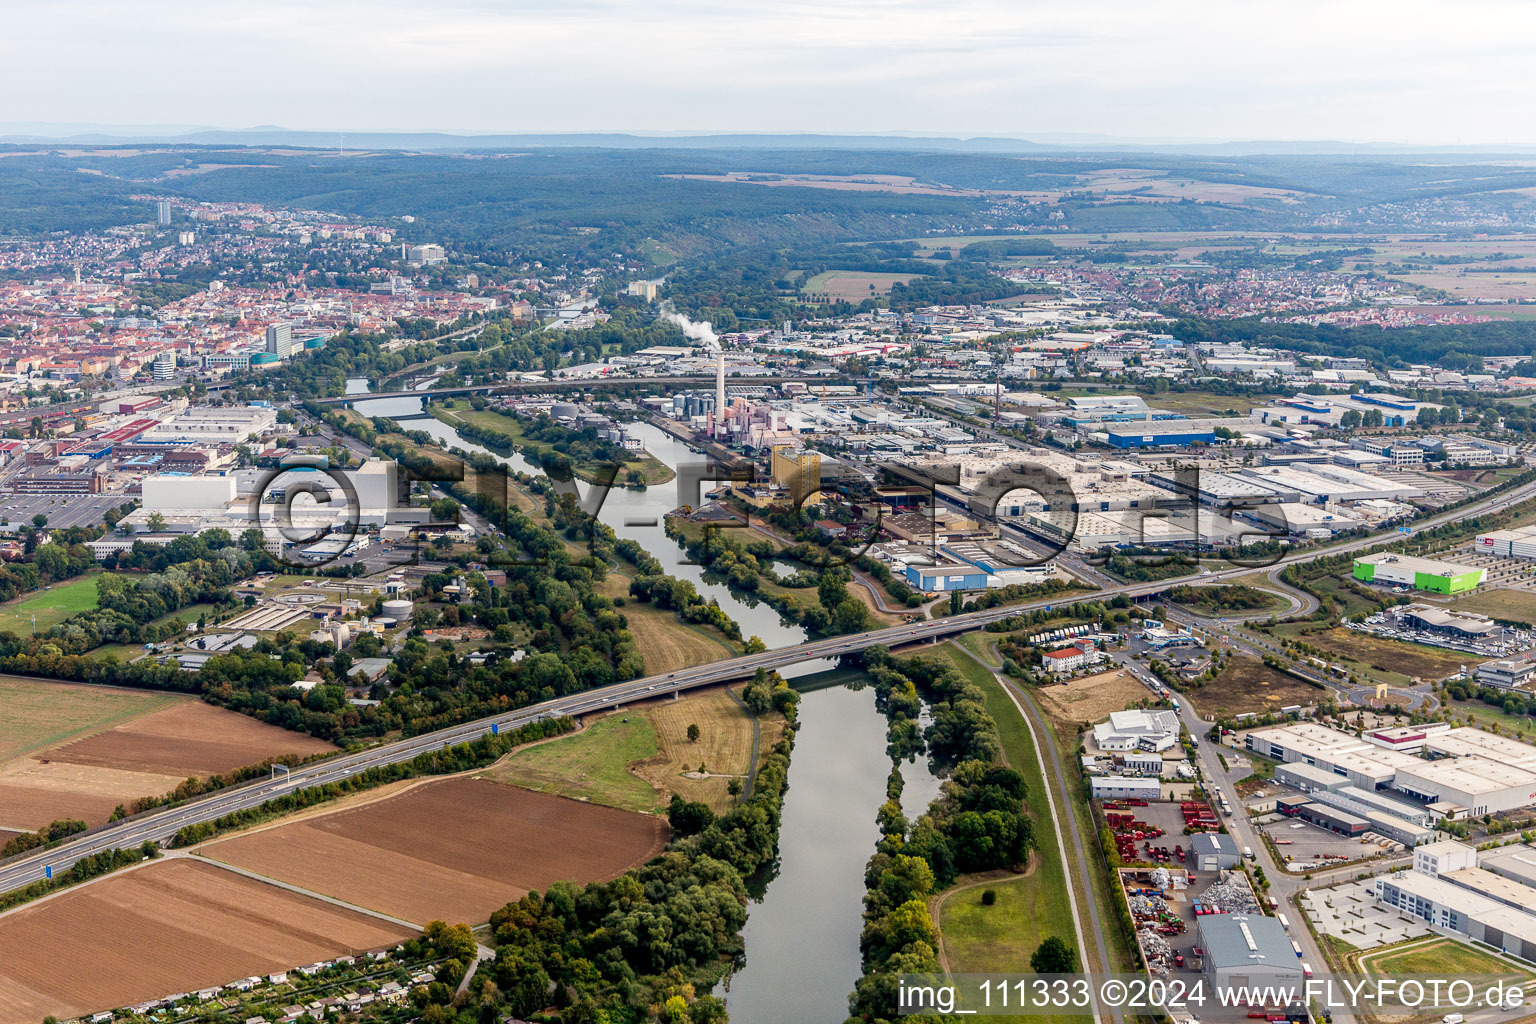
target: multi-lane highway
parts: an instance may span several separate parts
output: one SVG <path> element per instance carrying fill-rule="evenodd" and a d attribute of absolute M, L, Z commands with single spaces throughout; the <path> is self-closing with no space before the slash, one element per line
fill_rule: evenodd
<path fill-rule="evenodd" d="M 409 760 L 421 753 L 477 738 L 496 728 L 511 729 L 543 716 L 576 715 L 691 688 L 747 678 L 759 668 L 772 669 L 859 652 L 873 645 L 898 646 L 928 641 L 980 628 L 1019 613 L 1062 603 L 1060 597 L 820 640 L 630 681 L 565 697 L 514 712 L 467 723 L 296 769 L 286 778 L 228 789 L 174 808 L 161 810 L 103 827 L 53 850 L 33 852 L 0 866 L 0 892 L 41 879 L 47 866 L 59 871 L 88 854 L 168 839 L 185 825 L 212 820 L 231 812 L 256 806 L 277 795 L 339 779 L 365 769 Z M 1536 495 L 1536 484 L 1527 484 L 1503 494 L 1424 520 L 1424 527 L 1508 507 Z M 1378 535 L 1280 558 L 1276 566 L 1309 561 L 1320 556 L 1351 552 L 1383 542 Z M 1158 593 L 1187 579 L 1105 587 L 1092 598 L 1106 599 L 1121 595 L 1132 598 Z M 1202 584 L 1220 582 L 1255 571 L 1253 566 L 1238 566 L 1196 578 Z"/>

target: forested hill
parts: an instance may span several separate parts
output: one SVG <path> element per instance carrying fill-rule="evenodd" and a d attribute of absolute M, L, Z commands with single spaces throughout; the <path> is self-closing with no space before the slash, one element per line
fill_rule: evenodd
<path fill-rule="evenodd" d="M 401 237 L 437 240 L 470 254 L 517 253 L 551 259 L 648 247 L 663 262 L 740 245 L 817 243 L 991 231 L 1234 230 L 1335 230 L 1342 221 L 1373 230 L 1419 228 L 1451 207 L 1459 223 L 1492 222 L 1516 226 L 1530 220 L 1528 198 L 1513 191 L 1536 185 L 1536 171 L 1492 164 L 1329 157 L 1193 157 L 1091 153 L 1035 155 L 804 148 L 536 149 L 461 154 L 173 146 L 147 151 L 125 147 L 62 150 L 0 145 L 0 234 L 21 235 L 147 221 L 153 210 L 133 195 L 172 194 L 198 200 L 258 202 L 384 220 L 413 215 Z"/>

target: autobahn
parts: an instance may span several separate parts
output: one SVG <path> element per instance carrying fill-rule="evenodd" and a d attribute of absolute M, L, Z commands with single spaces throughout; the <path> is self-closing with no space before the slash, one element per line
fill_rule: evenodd
<path fill-rule="evenodd" d="M 42 879 L 48 867 L 60 872 L 82 857 L 111 849 L 137 847 L 147 840 L 163 843 L 186 825 L 210 821 L 232 812 L 252 808 L 279 795 L 345 778 L 363 770 L 407 761 L 421 754 L 478 738 L 498 729 L 512 729 L 545 717 L 584 714 L 699 687 L 747 678 L 760 668 L 768 670 L 855 653 L 874 645 L 907 646 L 977 629 L 1012 616 L 1062 603 L 1063 598 L 1051 598 L 835 637 L 724 660 L 663 675 L 654 675 L 562 697 L 509 713 L 484 718 L 293 769 L 287 777 L 244 784 L 174 807 L 147 813 L 90 831 L 57 848 L 21 855 L 0 866 L 0 893 Z M 1256 566 L 1243 565 L 1197 577 L 1106 587 L 1091 595 L 1092 600 L 1149 597 L 1181 582 L 1215 583 L 1253 572 Z M 1506 508 L 1536 495 L 1536 483 L 1529 483 L 1481 501 L 1425 519 L 1422 528 Z M 1268 569 L 1367 548 L 1391 538 L 1377 535 L 1282 557 Z"/>

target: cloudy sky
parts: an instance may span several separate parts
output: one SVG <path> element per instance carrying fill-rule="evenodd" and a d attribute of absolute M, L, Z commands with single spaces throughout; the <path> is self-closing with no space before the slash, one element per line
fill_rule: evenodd
<path fill-rule="evenodd" d="M 1038 137 L 1071 133 L 1151 140 L 1326 139 L 1463 144 L 1536 142 L 1536 76 L 1529 71 L 1536 33 L 1536 4 L 1482 0 L 1450 2 L 1317 0 L 1191 2 L 1131 0 L 774 0 L 334 0 L 239 2 L 220 0 L 60 0 L 26 4 L 7 2 L 3 119 L 13 124 L 191 124 L 230 128 L 270 125 L 311 130 L 652 131 L 723 130 L 928 133 Z"/>

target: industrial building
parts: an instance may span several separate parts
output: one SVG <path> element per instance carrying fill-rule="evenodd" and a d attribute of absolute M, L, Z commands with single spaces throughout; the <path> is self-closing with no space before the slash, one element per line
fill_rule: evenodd
<path fill-rule="evenodd" d="M 1287 495 L 1255 480 L 1221 472 L 1164 470 L 1152 473 L 1148 478 L 1151 483 L 1187 497 L 1203 505 L 1215 508 L 1244 507 L 1295 499 L 1294 495 Z"/>
<path fill-rule="evenodd" d="M 1301 502 L 1320 505 L 1376 499 L 1399 500 L 1424 496 L 1422 489 L 1363 472 L 1339 466 L 1309 464 L 1305 465 L 1268 465 L 1237 470 L 1235 475 L 1251 479 L 1280 492 L 1294 491 Z"/>
<path fill-rule="evenodd" d="M 1361 836 L 1371 827 L 1366 818 L 1343 809 L 1326 805 L 1307 796 L 1285 796 L 1278 797 L 1276 804 L 1277 812 L 1288 817 L 1295 817 L 1347 837 Z"/>
<path fill-rule="evenodd" d="M 1337 533 L 1365 527 L 1368 521 L 1363 517 L 1340 507 L 1316 505 L 1298 502 L 1283 502 L 1263 505 L 1247 510 L 1247 514 L 1277 533 L 1283 532 L 1302 539 L 1325 539 Z"/>
<path fill-rule="evenodd" d="M 1418 767 L 1399 769 L 1393 784 L 1396 789 L 1434 808 L 1458 808 L 1455 817 L 1476 816 L 1520 809 L 1531 805 L 1536 790 L 1536 757 L 1521 765 L 1503 763 L 1479 755 L 1420 761 Z"/>
<path fill-rule="evenodd" d="M 145 477 L 141 482 L 142 500 L 143 507 L 151 512 L 182 511 L 203 509 L 224 511 L 237 496 L 237 478 L 231 475 L 208 476 L 153 475 Z"/>
<path fill-rule="evenodd" d="M 1284 928 L 1276 918 L 1254 914 L 1206 914 L 1195 919 L 1205 952 L 1202 969 L 1215 985 L 1228 990 L 1249 985 L 1301 985 L 1305 979 L 1303 967 Z"/>
<path fill-rule="evenodd" d="M 1230 835 L 1221 833 L 1197 833 L 1191 837 L 1190 844 L 1193 863 L 1197 871 L 1210 872 L 1237 867 L 1241 862 L 1241 853 Z"/>
<path fill-rule="evenodd" d="M 987 589 L 989 574 L 970 563 L 947 560 L 930 565 L 907 565 L 904 574 L 907 584 L 920 592 L 930 593 Z"/>
<path fill-rule="evenodd" d="M 1335 803 L 1352 800 L 1364 805 L 1351 811 L 1368 818 L 1377 813 L 1399 814 L 1376 796 L 1376 790 L 1391 789 L 1407 797 L 1430 815 L 1430 821 L 1516 810 L 1536 803 L 1536 746 L 1469 727 L 1383 730 L 1385 734 L 1363 739 L 1313 723 L 1300 724 L 1250 732 L 1245 741 L 1249 750 L 1290 764 L 1302 762 L 1347 780 L 1364 794 L 1322 787 L 1315 774 L 1285 767 L 1283 777 L 1312 795 L 1320 803 L 1329 804 L 1327 793 L 1344 793 Z"/>
<path fill-rule="evenodd" d="M 232 407 L 196 407 L 177 414 L 140 437 L 141 443 L 180 443 L 189 441 L 201 443 L 222 442 L 241 443 L 254 434 L 258 436 L 272 432 L 277 423 L 277 409 L 260 406 L 236 406 Z"/>
<path fill-rule="evenodd" d="M 1379 552 L 1354 559 L 1353 575 L 1356 580 L 1405 586 L 1420 590 L 1444 594 L 1455 594 L 1473 589 L 1483 582 L 1485 570 L 1447 562 L 1422 558 L 1390 552 Z"/>
<path fill-rule="evenodd" d="M 1105 424 L 1100 432 L 1104 440 L 1113 447 L 1124 449 L 1168 447 L 1181 447 L 1197 444 L 1213 444 L 1216 439 L 1213 425 L 1195 421 L 1170 420 L 1153 425 L 1145 423 L 1121 424 Z"/>
<path fill-rule="evenodd" d="M 1152 800 L 1161 799 L 1161 783 L 1157 777 L 1140 777 L 1105 775 L 1089 775 L 1090 795 L 1097 799 L 1111 799 L 1138 798 Z"/>
<path fill-rule="evenodd" d="M 1536 525 L 1511 529 L 1491 531 L 1477 536 L 1474 543 L 1474 550 L 1480 554 L 1490 554 L 1496 557 L 1529 559 L 1536 558 Z"/>
<path fill-rule="evenodd" d="M 1377 877 L 1374 885 L 1378 901 L 1444 931 L 1453 932 L 1529 961 L 1536 961 L 1536 916 L 1529 908 L 1536 906 L 1536 871 L 1536 849 L 1526 844 L 1480 854 L 1471 847 L 1455 842 L 1439 842 L 1416 849 L 1413 869 Z"/>
<path fill-rule="evenodd" d="M 1125 710 L 1110 713 L 1108 721 L 1092 726 L 1095 743 L 1100 751 L 1115 752 L 1138 750 L 1157 752 L 1171 748 L 1177 743 L 1180 730 L 1177 714 L 1172 711 Z"/>

